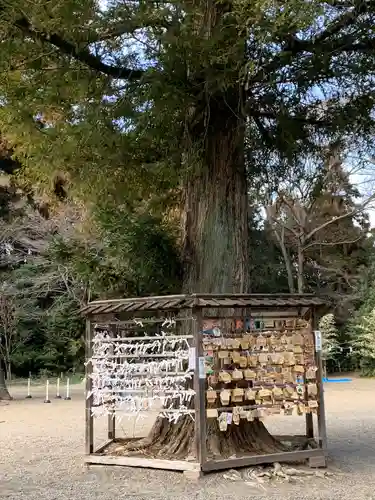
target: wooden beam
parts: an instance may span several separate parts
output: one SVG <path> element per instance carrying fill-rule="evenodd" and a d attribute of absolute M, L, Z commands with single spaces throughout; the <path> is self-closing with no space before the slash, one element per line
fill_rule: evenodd
<path fill-rule="evenodd" d="M 311 413 L 306 413 L 305 418 L 306 431 L 306 435 L 309 439 L 314 437 L 314 431 L 313 414 Z M 311 333 L 313 337 L 314 345 L 314 355 L 315 353 L 315 337 L 313 331 L 315 328 L 315 322 L 314 324 L 315 319 L 312 310 L 310 313 L 312 317 L 311 329 Z M 308 398 L 308 393 L 306 381 L 305 382 L 305 399 L 307 402 Z"/>
<path fill-rule="evenodd" d="M 318 424 L 318 444 L 323 450 L 327 450 L 327 438 L 326 425 L 325 406 L 324 395 L 323 372 L 323 365 L 322 354 L 321 350 L 317 351 L 315 344 L 315 334 L 314 339 L 315 352 L 317 364 L 317 372 L 316 372 L 318 388 L 318 402 L 319 404 L 317 412 Z M 316 329 L 318 328 L 318 319 L 317 312 L 314 308 L 312 311 L 313 324 Z"/>
<path fill-rule="evenodd" d="M 310 449 L 312 450 L 307 450 L 261 455 L 255 455 L 239 458 L 215 460 L 211 460 L 202 465 L 202 469 L 204 472 L 250 466 L 255 465 L 278 462 L 286 462 L 303 461 L 312 457 L 325 457 L 327 451 L 320 449 Z"/>
<path fill-rule="evenodd" d="M 95 454 L 99 454 L 103 452 L 105 448 L 107 448 L 113 441 L 114 440 L 110 440 L 105 442 L 101 445 L 95 450 Z"/>
<path fill-rule="evenodd" d="M 196 358 L 195 362 L 194 385 L 195 395 L 194 399 L 195 405 L 195 441 L 196 445 L 197 461 L 201 464 L 205 463 L 206 459 L 206 421 L 205 398 L 206 378 L 203 372 L 204 378 L 200 378 L 203 374 L 199 372 L 202 370 L 201 362 L 204 361 L 204 356 L 201 332 L 202 326 L 202 320 L 201 311 L 195 309 L 193 312 L 193 321 L 194 342 Z"/>
<path fill-rule="evenodd" d="M 187 470 L 194 471 L 201 471 L 200 464 L 196 462 L 192 462 L 175 460 L 168 460 L 148 458 L 116 456 L 108 455 L 98 455 L 93 454 L 86 456 L 84 460 L 86 464 L 111 465 L 132 467 L 151 468 L 169 470 L 178 470 L 183 471 Z"/>
<path fill-rule="evenodd" d="M 114 440 L 116 436 L 115 437 L 116 431 L 116 411 L 114 410 L 109 413 L 108 414 L 108 426 L 107 431 L 108 431 L 107 435 L 109 440 Z M 117 331 L 115 325 L 111 325 L 110 329 L 109 330 L 109 334 L 112 340 L 116 335 Z M 113 342 L 112 344 L 111 351 L 113 355 Z"/>
<path fill-rule="evenodd" d="M 93 453 L 94 441 L 94 432 L 93 425 L 92 406 L 93 398 L 91 393 L 92 389 L 92 381 L 91 377 L 92 371 L 92 362 L 86 364 L 85 375 L 85 445 L 85 450 L 87 455 Z M 91 322 L 86 319 L 85 351 L 85 356 L 87 362 L 92 356 L 92 331 Z M 90 394 L 89 398 L 87 396 Z"/>

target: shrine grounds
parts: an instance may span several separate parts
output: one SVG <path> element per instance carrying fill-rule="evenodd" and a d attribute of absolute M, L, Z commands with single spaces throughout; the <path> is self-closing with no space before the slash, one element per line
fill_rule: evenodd
<path fill-rule="evenodd" d="M 19 500 L 116 500 L 120 499 L 149 500 L 233 500 L 265 498 L 272 499 L 304 499 L 356 500 L 375 499 L 375 380 L 354 378 L 351 383 L 325 383 L 330 462 L 329 469 L 334 475 L 327 477 L 302 477 L 301 482 L 280 482 L 258 488 L 241 480 L 233 481 L 223 472 L 207 475 L 197 483 L 188 481 L 181 473 L 164 471 L 114 467 L 93 467 L 88 470 L 82 465 L 84 434 L 84 389 L 82 384 L 72 386 L 72 401 L 54 400 L 53 386 L 51 390 L 51 404 L 43 404 L 44 396 L 42 387 L 33 388 L 33 399 L 25 399 L 26 388 L 21 386 L 14 387 L 12 393 L 15 398 L 13 402 L 0 402 L 0 499 Z M 290 434 L 303 432 L 304 417 L 272 417 L 265 422 L 273 434 Z M 129 435 L 140 435 L 143 429 L 125 420 L 118 424 L 118 430 Z M 98 446 L 105 440 L 104 421 L 96 424 Z M 143 425 L 148 428 L 152 423 L 151 419 Z"/>

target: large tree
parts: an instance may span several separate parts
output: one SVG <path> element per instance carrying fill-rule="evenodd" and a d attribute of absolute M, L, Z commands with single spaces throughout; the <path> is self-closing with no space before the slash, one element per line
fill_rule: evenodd
<path fill-rule="evenodd" d="M 162 194 L 179 191 L 183 207 L 183 238 L 184 290 L 200 292 L 247 292 L 251 287 L 248 257 L 248 183 L 266 163 L 281 170 L 304 154 L 313 154 L 324 143 L 344 134 L 359 150 L 365 145 L 361 140 L 372 133 L 374 50 L 375 1 L 371 0 L 282 1 L 216 0 L 113 0 L 104 2 L 70 0 L 34 1 L 18 0 L 13 2 L 0 2 L 2 22 L 1 76 L 2 106 L 0 113 L 1 128 L 14 145 L 16 154 L 24 158 L 29 175 L 36 172 L 38 181 L 44 181 L 54 169 L 68 169 L 72 184 L 81 191 L 86 180 L 85 196 L 94 199 L 110 196 L 123 204 L 125 187 L 128 204 L 141 205 Z M 242 440 L 230 433 L 219 446 L 240 449 L 245 441 L 259 449 L 278 449 L 279 445 L 268 436 L 260 422 L 241 424 Z M 157 449 L 166 441 L 185 437 L 191 422 L 183 421 L 176 430 L 159 421 L 148 444 Z M 188 448 L 187 444 L 167 448 L 186 455 Z M 209 444 L 213 452 L 217 432 L 213 428 Z"/>

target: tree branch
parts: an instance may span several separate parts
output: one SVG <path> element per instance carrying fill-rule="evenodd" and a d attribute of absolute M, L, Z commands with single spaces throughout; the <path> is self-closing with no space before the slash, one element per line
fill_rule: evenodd
<path fill-rule="evenodd" d="M 362 212 L 369 203 L 373 200 L 375 195 L 371 197 L 361 206 L 361 207 L 354 210 L 333 218 L 327 221 L 316 228 L 314 228 L 311 232 L 306 235 L 305 240 L 306 241 L 310 240 L 315 234 L 325 228 L 331 224 L 346 218 L 351 217 L 358 214 Z"/>
<path fill-rule="evenodd" d="M 144 74 L 144 70 L 126 68 L 119 66 L 113 66 L 102 62 L 101 59 L 91 54 L 89 50 L 77 48 L 74 44 L 66 40 L 56 33 L 47 33 L 33 27 L 33 25 L 24 17 L 14 21 L 14 26 L 27 35 L 43 43 L 52 45 L 58 49 L 64 54 L 69 56 L 94 70 L 98 72 L 112 77 L 118 79 L 124 79 L 135 80 L 141 78 Z"/>
<path fill-rule="evenodd" d="M 288 284 L 290 294 L 295 292 L 293 276 L 292 268 L 292 264 L 289 257 L 285 244 L 285 227 L 281 225 L 281 233 L 279 234 L 276 228 L 271 223 L 272 230 L 279 245 L 284 261 L 287 274 Z M 269 206 L 267 206 L 266 209 L 267 216 L 269 220 L 274 220 Z"/>
<path fill-rule="evenodd" d="M 314 262 L 308 261 L 308 264 L 314 268 L 336 276 L 340 277 L 345 280 L 345 281 L 349 287 L 352 287 L 352 284 L 350 282 L 350 278 L 355 278 L 358 276 L 356 275 L 350 276 L 344 271 L 343 271 L 339 268 L 333 268 L 327 267 L 318 263 L 315 260 Z"/>
<path fill-rule="evenodd" d="M 302 224 L 300 220 L 298 218 L 294 210 L 294 205 L 293 205 L 288 201 L 284 195 L 281 195 L 280 198 L 282 203 L 286 205 L 288 207 L 291 214 L 298 227 L 300 228 Z M 294 234 L 298 234 L 297 232 Z"/>
<path fill-rule="evenodd" d="M 325 30 L 316 36 L 309 40 L 302 40 L 294 37 L 289 44 L 283 50 L 306 51 L 314 51 L 314 49 L 335 48 L 337 49 L 341 47 L 340 39 L 333 41 L 333 44 L 321 44 L 331 37 L 337 34 L 345 28 L 347 28 L 355 23 L 360 15 L 365 14 L 370 11 L 371 8 L 375 7 L 375 0 L 362 1 L 364 0 L 358 0 L 352 4 L 354 8 L 348 12 L 346 12 L 333 21 Z M 373 40 L 369 40 L 370 44 Z"/>
<path fill-rule="evenodd" d="M 347 240 L 331 242 L 324 242 L 314 241 L 303 247 L 303 251 L 304 251 L 314 246 L 334 246 L 348 244 L 353 244 L 363 239 L 363 235 L 361 235 L 361 236 L 353 240 Z"/>
<path fill-rule="evenodd" d="M 265 78 L 269 78 L 269 74 L 276 71 L 284 65 L 289 64 L 298 55 L 304 52 L 318 53 L 322 57 L 324 51 L 330 52 L 335 51 L 341 52 L 350 51 L 362 51 L 373 50 L 375 45 L 375 39 L 370 39 L 356 42 L 352 35 L 343 36 L 341 39 L 328 40 L 343 29 L 352 25 L 357 19 L 359 15 L 365 14 L 375 7 L 375 0 L 369 0 L 365 1 L 359 0 L 354 3 L 354 9 L 343 14 L 329 25 L 323 32 L 309 40 L 302 40 L 294 36 L 289 36 L 289 41 L 285 44 L 280 52 L 267 64 L 260 69 L 253 77 L 249 78 L 248 85 L 261 81 Z"/>
<path fill-rule="evenodd" d="M 255 119 L 261 117 L 268 118 L 272 120 L 279 120 L 284 116 L 287 120 L 292 121 L 303 124 L 318 126 L 325 127 L 332 125 L 333 121 L 311 118 L 305 116 L 282 115 L 284 114 L 265 110 L 257 110 L 251 109 L 250 112 L 251 116 Z M 249 105 L 246 107 L 250 107 L 250 103 Z"/>

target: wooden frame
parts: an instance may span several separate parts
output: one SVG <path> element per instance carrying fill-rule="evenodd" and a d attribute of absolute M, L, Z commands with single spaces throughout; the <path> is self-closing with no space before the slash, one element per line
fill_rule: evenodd
<path fill-rule="evenodd" d="M 196 462 L 188 461 L 156 459 L 140 457 L 103 455 L 103 450 L 116 439 L 115 415 L 108 415 L 108 442 L 94 451 L 94 424 L 91 412 L 92 404 L 92 396 L 86 398 L 86 431 L 85 464 L 115 465 L 185 471 L 193 473 L 197 473 L 276 462 L 300 461 L 308 459 L 311 466 L 322 467 L 326 466 L 327 444 L 324 398 L 322 361 L 320 352 L 316 352 L 318 395 L 319 406 L 317 417 L 318 425 L 317 448 L 313 449 L 264 455 L 252 455 L 236 458 L 213 460 L 207 458 L 206 441 L 206 417 L 205 378 L 199 377 L 203 355 L 203 346 L 200 335 L 202 328 L 203 308 L 230 309 L 251 310 L 251 314 L 257 315 L 269 319 L 273 317 L 279 318 L 288 317 L 288 310 L 300 317 L 309 315 L 315 330 L 320 312 L 326 303 L 322 300 L 308 296 L 267 296 L 262 305 L 262 296 L 236 295 L 225 296 L 201 295 L 192 296 L 170 296 L 155 298 L 109 301 L 99 301 L 91 304 L 83 311 L 88 317 L 86 324 L 86 362 L 92 355 L 92 325 L 90 320 L 95 320 L 97 314 L 110 320 L 110 325 L 116 325 L 123 315 L 129 320 L 132 316 L 138 318 L 145 313 L 157 312 L 166 316 L 175 315 L 177 310 L 185 310 L 190 312 L 192 318 L 192 342 L 196 354 L 194 381 L 195 424 Z M 313 418 L 312 414 L 306 414 L 306 438 L 314 438 Z M 92 388 L 91 376 L 92 368 L 89 362 L 86 366 L 86 393 L 90 395 Z M 155 308 L 155 303 L 159 305 L 159 309 Z M 274 298 L 276 303 L 270 305 Z"/>

